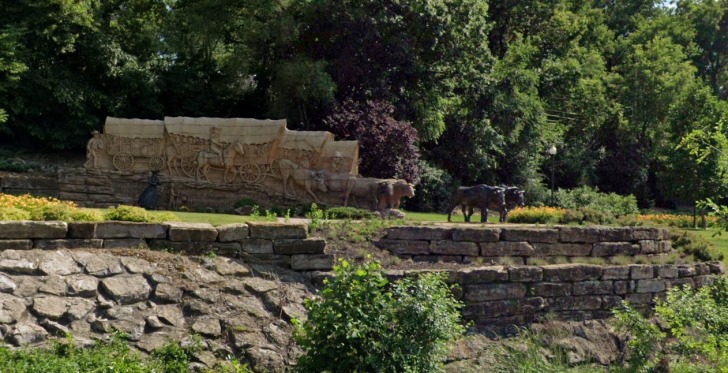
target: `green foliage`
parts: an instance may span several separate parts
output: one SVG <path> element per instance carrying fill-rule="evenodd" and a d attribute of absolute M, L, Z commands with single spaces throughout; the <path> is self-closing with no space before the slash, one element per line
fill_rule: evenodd
<path fill-rule="evenodd" d="M 257 206 L 256 201 L 250 198 L 243 198 L 239 200 L 234 204 L 234 208 L 237 208 L 235 209 L 245 206 Z"/>
<path fill-rule="evenodd" d="M 724 276 L 716 279 L 713 284 L 694 290 L 688 286 L 671 288 L 664 299 L 659 299 L 655 308 L 656 320 L 648 320 L 628 305 L 622 309 L 615 310 L 618 326 L 630 335 L 628 346 L 631 352 L 630 371 L 641 372 L 653 371 L 658 364 L 670 371 L 703 371 L 726 372 L 728 365 L 728 279 Z M 666 360 L 667 356 L 679 356 L 679 360 Z M 661 332 L 661 328 L 667 329 L 668 334 Z"/>
<path fill-rule="evenodd" d="M 306 300 L 306 307 L 309 312 L 306 322 L 296 321 L 295 339 L 304 351 L 296 367 L 299 372 L 395 371 L 400 372 L 427 372 L 440 371 L 447 343 L 460 335 L 464 329 L 460 322 L 459 310 L 463 305 L 453 299 L 443 274 L 426 274 L 400 281 L 388 288 L 388 282 L 380 264 L 375 262 L 354 266 L 342 260 L 334 269 L 337 275 L 322 291 L 320 297 Z"/>
<path fill-rule="evenodd" d="M 404 204 L 408 210 L 417 211 L 428 211 L 441 212 L 447 209 L 451 195 L 452 177 L 444 170 L 432 165 L 421 159 L 418 165 L 420 176 L 420 180 L 416 187 L 415 196 L 406 200 Z"/>
<path fill-rule="evenodd" d="M 309 212 L 305 216 L 310 219 L 309 227 L 309 232 L 314 232 L 320 229 L 322 225 L 324 219 L 326 218 L 325 211 L 321 209 L 319 209 L 316 203 L 311 203 Z"/>
<path fill-rule="evenodd" d="M 13 207 L 0 207 L 0 220 L 31 220 L 31 215 L 29 211 L 28 211 Z"/>
<path fill-rule="evenodd" d="M 560 189 L 555 193 L 555 198 L 557 206 L 567 209 L 577 210 L 583 208 L 584 214 L 604 213 L 616 217 L 627 215 L 639 214 L 636 198 L 632 195 L 627 196 L 623 196 L 613 193 L 602 193 L 597 189 L 586 186 L 575 188 L 570 190 Z M 597 221 L 600 218 L 596 217 Z"/>
<path fill-rule="evenodd" d="M 105 215 L 105 220 L 137 222 L 155 222 L 174 221 L 179 219 L 174 214 L 169 212 L 157 213 L 152 213 L 140 207 L 123 205 L 118 206 L 110 209 Z"/>
<path fill-rule="evenodd" d="M 687 255 L 691 255 L 696 259 L 702 261 L 713 261 L 718 260 L 722 261 L 724 259 L 724 255 L 713 248 L 708 240 L 699 236 L 686 231 L 673 233 L 671 236 L 672 245 L 674 249 Z"/>
<path fill-rule="evenodd" d="M 666 337 L 665 333 L 661 332 L 658 326 L 652 323 L 643 316 L 636 310 L 625 303 L 622 309 L 614 309 L 617 327 L 630 333 L 630 337 L 628 344 L 631 353 L 630 358 L 630 367 L 633 372 L 649 372 L 657 363 L 662 352 L 660 342 Z"/>
<path fill-rule="evenodd" d="M 104 215 L 96 210 L 78 209 L 71 212 L 70 217 L 71 221 L 78 222 L 85 222 L 104 221 Z"/>
<path fill-rule="evenodd" d="M 72 221 L 72 210 L 73 210 L 70 206 L 61 204 L 49 204 L 44 206 L 31 210 L 31 220 L 46 221 L 54 220 L 57 221 Z"/>
<path fill-rule="evenodd" d="M 333 207 L 325 209 L 328 219 L 341 219 L 358 220 L 371 219 L 375 218 L 374 214 L 371 211 L 352 207 Z"/>
<path fill-rule="evenodd" d="M 169 373 L 188 372 L 192 354 L 199 349 L 199 343 L 189 347 L 183 347 L 177 342 L 171 342 L 156 350 L 152 353 L 150 358 L 145 358 L 136 352 L 131 350 L 123 335 L 117 332 L 107 341 L 97 341 L 93 347 L 87 348 L 76 347 L 70 334 L 65 340 L 52 343 L 50 348 L 33 348 L 11 349 L 0 346 L 0 359 L 3 363 L 2 371 L 10 373 L 43 372 L 126 372 L 132 373 L 161 372 Z M 243 373 L 249 372 L 247 365 L 241 364 L 233 359 L 227 364 L 218 365 L 208 372 Z"/>

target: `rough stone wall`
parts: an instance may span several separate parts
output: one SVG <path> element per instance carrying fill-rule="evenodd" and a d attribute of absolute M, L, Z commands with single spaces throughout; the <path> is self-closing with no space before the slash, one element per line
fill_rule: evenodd
<path fill-rule="evenodd" d="M 0 193 L 16 195 L 29 194 L 36 196 L 43 196 L 59 198 L 59 184 L 57 178 L 50 176 L 45 176 L 21 174 L 5 173 L 0 176 Z"/>
<path fill-rule="evenodd" d="M 484 227 L 399 227 L 389 228 L 385 236 L 374 244 L 380 248 L 402 258 L 416 261 L 469 263 L 495 261 L 506 256 L 520 264 L 530 264 L 534 258 L 540 258 L 560 256 L 565 257 L 601 257 L 647 255 L 655 255 L 672 252 L 669 230 L 662 228 L 634 227 L 583 227 L 561 226 L 538 228 L 514 225 L 490 226 Z"/>
<path fill-rule="evenodd" d="M 19 250 L 42 249 L 47 250 L 101 248 L 109 249 L 122 248 L 149 248 L 162 249 L 194 255 L 213 254 L 243 259 L 247 262 L 269 264 L 300 271 L 330 270 L 334 263 L 333 255 L 324 253 L 326 243 L 324 239 L 308 237 L 307 226 L 303 224 L 290 224 L 259 222 L 229 224 L 216 227 L 206 223 L 185 223 L 171 222 L 162 224 L 119 222 L 114 221 L 82 223 L 19 221 L 0 221 L 0 250 Z"/>
<path fill-rule="evenodd" d="M 0 252 L 0 340 L 12 346 L 34 346 L 44 344 L 52 337 L 65 338 L 66 334 L 72 334 L 74 343 L 83 346 L 93 345 L 96 340 L 106 340 L 117 330 L 126 334 L 130 346 L 146 354 L 174 340 L 188 346 L 194 342 L 193 333 L 201 337 L 200 350 L 195 353 L 191 368 L 195 371 L 205 371 L 226 358 L 232 356 L 251 365 L 255 371 L 278 372 L 289 371 L 299 352 L 291 337 L 292 331 L 291 319 L 305 317 L 304 299 L 311 296 L 314 290 L 307 279 L 298 273 L 270 266 L 244 263 L 240 260 L 220 257 L 195 260 L 181 255 L 135 250 L 146 254 L 150 259 L 83 250 L 34 250 L 7 250 Z"/>
<path fill-rule="evenodd" d="M 717 276 L 725 272 L 721 261 L 680 265 L 636 265 L 605 266 L 582 264 L 571 264 L 536 266 L 495 266 L 463 269 L 450 272 L 449 281 L 460 286 L 458 297 L 466 304 L 462 312 L 465 320 L 472 321 L 480 328 L 500 329 L 512 325 L 525 325 L 548 316 L 560 320 L 572 320 L 576 321 L 607 318 L 612 315 L 610 310 L 620 305 L 623 300 L 628 301 L 637 308 L 646 311 L 653 307 L 657 299 L 663 296 L 669 287 L 687 285 L 698 287 L 712 283 Z"/>

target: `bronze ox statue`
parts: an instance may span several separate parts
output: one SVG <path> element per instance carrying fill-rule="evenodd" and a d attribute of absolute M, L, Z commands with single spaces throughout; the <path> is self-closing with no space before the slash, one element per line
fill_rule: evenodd
<path fill-rule="evenodd" d="M 451 198 L 451 203 L 448 209 L 448 222 L 451 222 L 452 211 L 457 205 L 461 206 L 465 222 L 469 222 L 475 206 L 481 210 L 481 222 L 487 222 L 489 208 L 500 212 L 500 219 L 504 219 L 507 214 L 507 206 L 505 198 L 505 189 L 500 187 L 494 187 L 480 184 L 470 187 L 459 187 Z"/>
<path fill-rule="evenodd" d="M 381 211 L 388 208 L 394 209 L 398 210 L 402 197 L 414 197 L 414 186 L 406 181 L 401 179 L 382 179 L 347 176 L 344 190 L 344 206 L 348 206 L 349 201 L 353 200 L 355 205 L 359 207 L 356 197 L 363 199 L 369 204 L 369 209 Z M 337 181 L 337 174 L 330 176 L 329 180 L 333 181 Z"/>
<path fill-rule="evenodd" d="M 499 221 L 504 224 L 507 220 L 507 216 L 509 211 L 517 207 L 525 206 L 524 191 L 519 189 L 518 187 L 509 186 L 500 186 L 504 189 L 506 208 L 507 209 L 501 210 L 501 215 Z"/>

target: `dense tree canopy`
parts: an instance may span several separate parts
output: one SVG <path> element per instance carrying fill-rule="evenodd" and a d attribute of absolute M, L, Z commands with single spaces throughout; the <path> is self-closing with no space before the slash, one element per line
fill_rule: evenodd
<path fill-rule="evenodd" d="M 331 130 L 340 139 L 359 139 L 363 145 L 361 171 L 372 176 L 453 180 L 452 184 L 507 183 L 525 186 L 531 197 L 539 198 L 554 169 L 556 187 L 595 186 L 604 191 L 636 195 L 642 206 L 674 204 L 724 196 L 726 146 L 720 140 L 728 131 L 728 0 L 624 1 L 600 0 L 247 0 L 49 0 L 3 2 L 0 14 L 0 141 L 57 149 L 82 149 L 91 130 L 100 128 L 106 116 L 161 118 L 165 115 L 287 118 L 290 129 Z M 558 153 L 552 158 L 544 152 L 554 144 Z"/>

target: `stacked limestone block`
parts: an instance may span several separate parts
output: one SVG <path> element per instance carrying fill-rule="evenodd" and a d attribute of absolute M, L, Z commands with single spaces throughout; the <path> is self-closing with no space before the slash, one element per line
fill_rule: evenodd
<path fill-rule="evenodd" d="M 637 308 L 646 311 L 653 307 L 657 299 L 664 296 L 669 287 L 687 285 L 697 288 L 712 283 L 715 277 L 725 273 L 721 261 L 679 265 L 643 265 L 603 266 L 583 264 L 571 264 L 536 266 L 490 266 L 474 268 L 465 268 L 449 272 L 449 282 L 458 285 L 455 289 L 457 297 L 464 302 L 463 316 L 466 321 L 472 321 L 478 328 L 500 330 L 511 325 L 525 325 L 542 319 L 547 316 L 560 320 L 576 320 L 603 319 L 612 315 L 611 310 L 625 300 Z M 424 271 L 389 272 L 392 279 L 420 274 Z"/>
<path fill-rule="evenodd" d="M 99 222 L 77 223 L 22 221 L 0 221 L 0 250 L 18 250 L 41 249 L 47 250 L 103 248 L 111 249 L 120 248 L 144 248 L 148 247 L 193 255 L 213 254 L 229 257 L 240 257 L 249 262 L 273 264 L 299 271 L 331 270 L 334 263 L 333 255 L 325 253 L 326 243 L 324 239 L 309 237 L 306 224 L 260 223 L 237 223 L 215 227 L 206 223 L 187 223 L 171 222 L 162 224 L 121 222 Z"/>
<path fill-rule="evenodd" d="M 417 261 L 471 263 L 509 257 L 521 264 L 527 264 L 534 258 L 562 256 L 567 257 L 602 257 L 648 255 L 657 255 L 672 252 L 669 230 L 661 228 L 629 227 L 558 227 L 539 228 L 520 226 L 488 227 L 399 227 L 389 228 L 385 236 L 375 243 L 378 247 L 402 258 Z"/>

